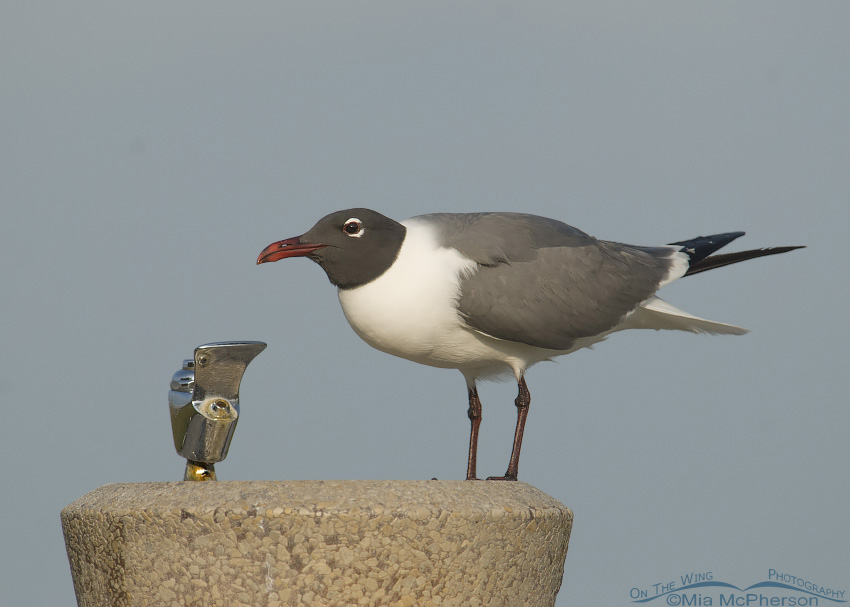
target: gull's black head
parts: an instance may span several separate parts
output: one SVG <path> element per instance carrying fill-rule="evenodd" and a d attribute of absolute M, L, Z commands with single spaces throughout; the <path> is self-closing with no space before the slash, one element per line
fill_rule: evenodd
<path fill-rule="evenodd" d="M 321 219 L 307 232 L 300 236 L 281 240 L 266 247 L 258 257 L 257 264 L 276 261 L 288 257 L 306 256 L 321 265 L 333 285 L 344 289 L 358 287 L 379 277 L 393 264 L 404 240 L 406 230 L 403 225 L 377 212 L 362 207 L 334 212 Z"/>

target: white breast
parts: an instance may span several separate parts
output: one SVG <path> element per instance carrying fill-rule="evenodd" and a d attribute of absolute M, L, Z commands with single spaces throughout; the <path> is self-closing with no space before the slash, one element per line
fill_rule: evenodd
<path fill-rule="evenodd" d="M 512 370 L 516 375 L 531 364 L 555 353 L 482 335 L 465 326 L 457 311 L 456 304 L 459 294 L 461 276 L 475 271 L 476 264 L 454 249 L 439 246 L 435 233 L 425 220 L 414 219 L 403 222 L 407 229 L 406 237 L 394 264 L 376 280 L 354 289 L 339 290 L 338 295 L 345 316 L 356 333 L 370 345 L 384 352 L 431 366 L 459 369 L 469 376 L 498 373 Z"/>

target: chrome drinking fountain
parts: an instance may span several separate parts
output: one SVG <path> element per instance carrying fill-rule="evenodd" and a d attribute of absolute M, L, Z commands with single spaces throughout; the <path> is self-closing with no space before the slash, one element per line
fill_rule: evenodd
<path fill-rule="evenodd" d="M 201 345 L 195 349 L 193 358 L 184 360 L 182 368 L 174 374 L 170 384 L 169 405 L 175 449 L 187 461 L 183 481 L 205 481 L 216 480 L 214 464 L 225 459 L 239 418 L 239 388 L 246 367 L 268 345 L 262 342 L 245 341 L 241 342 L 218 342 Z"/>

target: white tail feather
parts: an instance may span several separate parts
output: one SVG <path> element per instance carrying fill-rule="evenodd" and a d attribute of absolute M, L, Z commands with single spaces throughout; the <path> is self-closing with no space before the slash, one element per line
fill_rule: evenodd
<path fill-rule="evenodd" d="M 703 319 L 687 313 L 657 297 L 652 297 L 644 302 L 631 314 L 624 321 L 617 329 L 635 329 L 678 330 L 700 333 L 740 335 L 747 333 L 747 329 L 728 324 Z"/>

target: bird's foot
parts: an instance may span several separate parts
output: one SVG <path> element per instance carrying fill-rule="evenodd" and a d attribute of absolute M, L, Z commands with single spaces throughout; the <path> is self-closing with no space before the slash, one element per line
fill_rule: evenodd
<path fill-rule="evenodd" d="M 487 480 L 496 481 L 516 481 L 518 480 L 517 476 L 509 476 L 505 475 L 507 476 L 495 476 L 487 477 Z"/>

